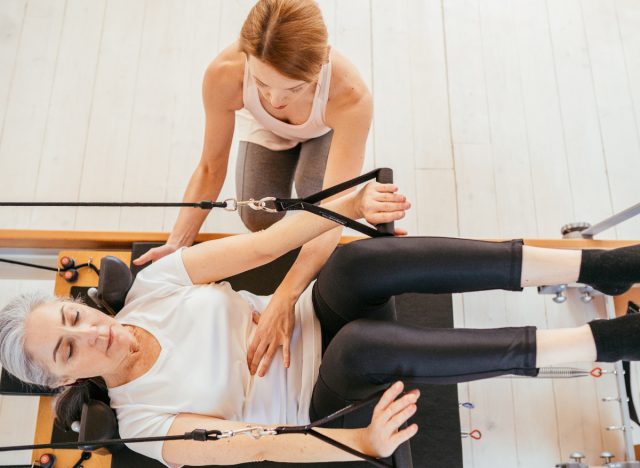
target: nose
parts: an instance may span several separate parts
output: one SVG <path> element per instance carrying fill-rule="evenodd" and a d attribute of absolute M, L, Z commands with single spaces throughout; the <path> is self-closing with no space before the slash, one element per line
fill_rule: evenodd
<path fill-rule="evenodd" d="M 92 347 L 104 342 L 108 343 L 109 337 L 109 327 L 105 325 L 98 325 L 86 324 L 71 328 L 69 331 L 74 338 L 83 342 Z"/>
<path fill-rule="evenodd" d="M 280 107 L 286 104 L 286 97 L 283 93 L 272 92 L 269 97 L 270 104 L 274 107 Z"/>

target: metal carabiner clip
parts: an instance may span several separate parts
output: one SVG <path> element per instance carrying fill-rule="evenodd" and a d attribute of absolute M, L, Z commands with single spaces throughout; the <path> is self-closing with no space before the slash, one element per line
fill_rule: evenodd
<path fill-rule="evenodd" d="M 239 201 L 233 198 L 224 199 L 224 203 L 228 206 L 223 207 L 226 211 L 236 211 L 243 206 L 247 206 L 252 209 L 258 211 L 264 211 L 274 213 L 278 211 L 274 208 L 270 208 L 266 206 L 267 202 L 272 202 L 277 199 L 274 197 L 264 197 L 258 200 L 252 199 L 245 201 Z"/>
<path fill-rule="evenodd" d="M 272 429 L 267 429 L 262 427 L 256 426 L 249 427 L 233 430 L 224 431 L 216 437 L 218 438 L 216 439 L 229 438 L 233 437 L 237 435 L 245 435 L 255 440 L 265 436 L 272 435 L 277 435 L 276 431 Z"/>
<path fill-rule="evenodd" d="M 260 211 L 264 211 L 274 213 L 278 211 L 274 208 L 268 208 L 265 203 L 274 201 L 277 199 L 274 197 L 264 197 L 258 200 L 250 199 L 248 203 L 247 202 L 248 206 L 254 210 Z"/>

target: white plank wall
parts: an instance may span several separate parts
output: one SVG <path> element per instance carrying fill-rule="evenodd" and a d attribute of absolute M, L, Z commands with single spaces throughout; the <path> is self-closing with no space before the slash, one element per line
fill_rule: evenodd
<path fill-rule="evenodd" d="M 596 222 L 640 201 L 636 187 L 640 166 L 640 2 L 634 0 L 320 0 L 332 45 L 354 61 L 374 95 L 374 121 L 366 152 L 365 168 L 393 166 L 397 182 L 413 203 L 413 209 L 400 224 L 412 234 L 481 237 L 558 237 L 561 224 L 574 221 Z M 200 156 L 204 120 L 201 101 L 201 79 L 207 65 L 219 51 L 235 40 L 253 0 L 0 0 L 0 200 L 178 201 Z M 473 402 L 477 409 L 461 413 L 462 430 L 478 428 L 485 434 L 481 441 L 463 440 L 464 467 L 552 467 L 577 449 L 586 453 L 590 464 L 599 465 L 599 453 L 606 449 L 623 456 L 621 435 L 603 430 L 604 426 L 620 424 L 615 405 L 600 403 L 600 398 L 616 392 L 611 379 L 530 380 L 502 379 L 459 385 L 460 400 Z M 532 324 L 541 327 L 568 327 L 604 314 L 601 301 L 587 307 L 575 297 L 562 306 L 530 290 L 522 293 L 490 292 L 454 296 L 454 313 L 456 326 L 484 327 Z M 177 210 L 89 209 L 0 209 L 0 228 L 170 231 Z M 0 397 L 0 443 L 29 441 L 34 419 L 34 400 Z M 210 232 L 243 232 L 242 224 L 235 214 L 223 212 L 210 216 L 203 229 Z M 640 239 L 640 219 L 626 223 L 601 237 Z M 232 143 L 228 175 L 220 197 L 233 197 L 238 137 Z M 31 282 L 2 280 L 0 284 L 0 303 Z M 24 456 L 4 455 L 0 463 L 26 463 Z M 38 287 L 51 288 L 50 282 L 37 282 Z M 429 466 L 427 461 L 416 461 L 416 467 Z"/>

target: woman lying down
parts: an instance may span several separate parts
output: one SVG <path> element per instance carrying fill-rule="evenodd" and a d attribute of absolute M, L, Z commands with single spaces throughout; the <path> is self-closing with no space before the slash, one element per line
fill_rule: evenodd
<path fill-rule="evenodd" d="M 638 245 L 611 250 L 564 250 L 524 246 L 520 240 L 497 242 L 428 237 L 390 237 L 360 240 L 338 249 L 297 302 L 291 335 L 289 367 L 276 358 L 263 376 L 255 375 L 256 364 L 246 358 L 259 313 L 268 298 L 234 290 L 220 279 L 263 265 L 335 227 L 331 221 L 303 212 L 285 218 L 263 231 L 210 241 L 177 251 L 139 272 L 122 309 L 115 318 L 69 299 L 27 293 L 14 298 L 0 313 L 0 360 L 3 367 L 23 381 L 51 387 L 65 387 L 57 406 L 58 417 L 66 424 L 78 418 L 82 401 L 72 395 L 87 391 L 89 381 L 104 380 L 124 438 L 182 434 L 196 428 L 230 430 L 256 424 L 270 426 L 306 424 L 386 388 L 372 413 L 369 427 L 346 428 L 341 420 L 321 432 L 370 456 L 386 457 L 418 431 L 416 424 L 400 427 L 414 415 L 419 395 L 414 389 L 403 394 L 403 382 L 454 383 L 508 374 L 535 376 L 539 367 L 578 361 L 640 360 L 640 315 L 594 321 L 576 328 L 541 330 L 531 327 L 483 329 L 421 329 L 396 323 L 392 297 L 405 292 L 450 293 L 497 289 L 516 291 L 536 285 L 578 282 L 588 284 L 606 294 L 620 294 L 640 280 L 640 249 Z M 239 436 L 210 444 L 185 440 L 130 444 L 132 449 L 171 466 L 215 464 L 226 465 L 262 460 L 302 463 L 352 460 L 356 457 L 312 437 L 292 434 L 251 439 Z M 373 224 L 399 220 L 410 205 L 393 184 L 370 183 L 360 190 L 329 202 L 323 206 L 354 219 L 363 218 Z"/>

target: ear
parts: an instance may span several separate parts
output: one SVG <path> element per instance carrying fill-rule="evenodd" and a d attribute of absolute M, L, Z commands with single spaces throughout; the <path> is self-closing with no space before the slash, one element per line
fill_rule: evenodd
<path fill-rule="evenodd" d="M 58 382 L 58 386 L 68 386 L 73 384 L 77 381 L 76 380 L 69 377 L 62 377 Z"/>

